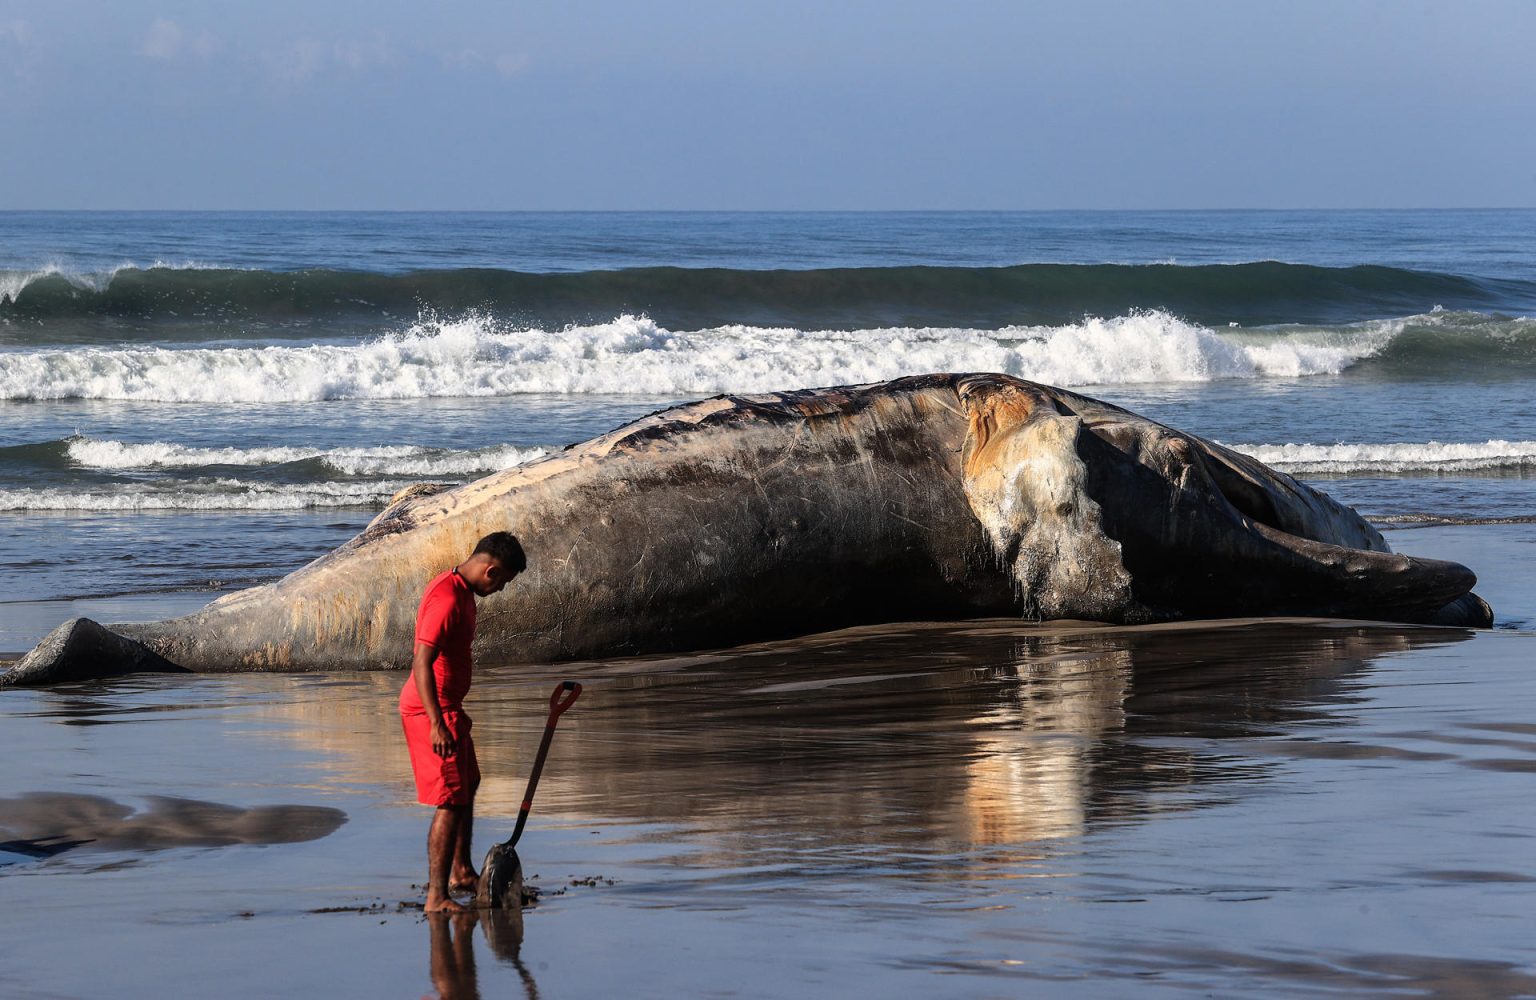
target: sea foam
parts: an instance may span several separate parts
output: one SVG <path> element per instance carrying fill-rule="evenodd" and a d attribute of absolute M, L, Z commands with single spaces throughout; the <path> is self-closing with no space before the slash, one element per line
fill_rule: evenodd
<path fill-rule="evenodd" d="M 0 511 L 98 511 L 125 512 L 181 510 L 190 511 L 280 511 L 324 508 L 379 507 L 410 481 L 327 482 L 303 484 L 277 484 L 220 479 L 202 483 L 152 484 L 125 490 L 122 486 L 82 488 L 0 489 Z"/>
<path fill-rule="evenodd" d="M 475 312 L 449 320 L 425 316 L 402 331 L 357 344 L 211 348 L 143 347 L 21 351 L 0 355 L 0 399 L 107 399 L 177 402 L 256 402 L 494 396 L 528 393 L 640 394 L 678 397 L 873 382 L 930 371 L 996 371 L 1064 387 L 1335 374 L 1380 348 L 1382 337 L 1373 330 L 1327 342 L 1271 337 L 1245 342 L 1157 310 L 1054 327 L 1008 327 L 1000 330 L 901 327 L 853 330 L 807 330 L 734 325 L 687 332 L 667 330 L 644 316 L 624 315 L 606 323 L 553 329 L 523 328 Z"/>
<path fill-rule="evenodd" d="M 238 466 L 261 467 L 315 459 L 331 470 L 345 476 L 392 476 L 459 477 L 490 473 L 528 462 L 548 454 L 551 448 L 523 448 L 507 445 L 471 450 L 436 449 L 414 446 L 394 446 L 326 449 L 301 447 L 225 448 L 192 447 L 164 442 L 137 443 L 77 437 L 68 440 L 67 453 L 70 460 L 83 467 L 108 470 L 188 469 L 212 466 Z"/>
<path fill-rule="evenodd" d="M 1536 441 L 1490 440 L 1482 443 L 1443 443 L 1439 442 L 1364 444 L 1237 444 L 1228 446 L 1280 470 L 1299 475 L 1376 473 L 1380 474 L 1453 473 L 1536 467 Z"/>

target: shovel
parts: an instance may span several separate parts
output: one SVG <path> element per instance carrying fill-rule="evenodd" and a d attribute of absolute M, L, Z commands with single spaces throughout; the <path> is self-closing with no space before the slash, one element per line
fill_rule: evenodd
<path fill-rule="evenodd" d="M 563 681 L 555 688 L 550 697 L 548 718 L 513 832 L 509 839 L 490 848 L 484 860 L 476 894 L 476 905 L 480 908 L 520 911 L 522 904 L 523 874 L 515 846 L 524 830 L 534 795 L 559 717 L 578 699 L 582 689 L 581 684 L 571 681 Z M 563 692 L 569 693 L 562 699 Z"/>

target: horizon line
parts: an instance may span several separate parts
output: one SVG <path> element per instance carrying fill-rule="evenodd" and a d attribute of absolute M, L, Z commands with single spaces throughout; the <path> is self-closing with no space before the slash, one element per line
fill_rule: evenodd
<path fill-rule="evenodd" d="M 110 208 L 0 207 L 0 214 L 342 214 L 394 214 L 489 215 L 493 214 L 560 215 L 658 215 L 662 214 L 763 215 L 844 215 L 920 214 L 932 215 L 1029 214 L 1321 213 L 1332 212 L 1491 212 L 1536 210 L 1536 204 L 1528 205 L 1448 206 L 1371 206 L 1367 207 L 1313 206 L 1270 207 L 1017 208 L 596 208 L 197 208 Z"/>

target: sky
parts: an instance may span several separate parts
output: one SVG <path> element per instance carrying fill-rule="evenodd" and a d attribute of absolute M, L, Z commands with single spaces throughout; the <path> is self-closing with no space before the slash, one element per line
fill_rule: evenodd
<path fill-rule="evenodd" d="M 1536 207 L 1536 3 L 1529 0 L 1121 0 L 653 0 L 455 0 L 447 3 L 329 0 L 0 0 L 0 209 L 563 210 L 846 210 Z"/>

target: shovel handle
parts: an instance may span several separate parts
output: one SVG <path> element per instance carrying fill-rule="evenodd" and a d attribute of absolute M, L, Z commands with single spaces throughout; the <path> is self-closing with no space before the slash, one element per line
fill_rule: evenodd
<path fill-rule="evenodd" d="M 583 687 L 580 683 L 572 681 L 563 681 L 554 690 L 549 699 L 550 712 L 549 719 L 547 724 L 552 726 L 559 717 L 574 704 L 581 693 Z M 561 698 L 564 692 L 568 692 L 568 696 Z"/>
<path fill-rule="evenodd" d="M 558 684 L 550 696 L 550 711 L 512 836 L 503 845 L 509 849 L 513 848 L 523 832 L 559 716 L 574 704 L 581 692 L 583 686 L 573 681 L 563 681 Z"/>

